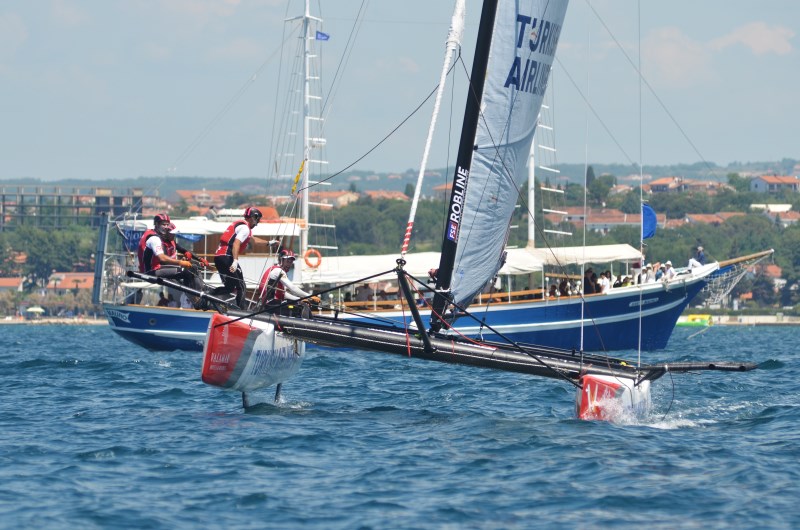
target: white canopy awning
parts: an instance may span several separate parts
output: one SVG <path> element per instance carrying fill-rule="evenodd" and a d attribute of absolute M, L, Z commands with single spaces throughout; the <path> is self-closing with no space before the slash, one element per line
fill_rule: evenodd
<path fill-rule="evenodd" d="M 584 247 L 569 247 L 550 249 L 538 249 L 524 248 L 508 249 L 507 261 L 498 273 L 504 275 L 520 275 L 542 271 L 545 265 L 550 266 L 610 263 L 615 262 L 634 262 L 642 258 L 639 251 L 627 244 L 615 244 Z M 369 281 L 388 281 L 396 277 L 393 271 L 400 254 L 384 254 L 386 255 L 330 256 L 323 255 L 319 267 L 315 268 L 308 267 L 301 255 L 297 258 L 296 267 L 302 267 L 302 284 L 341 284 L 357 281 L 384 271 L 390 271 Z M 423 281 L 427 280 L 429 270 L 438 267 L 440 259 L 440 252 L 420 252 L 405 255 L 406 264 L 404 268 L 409 274 Z M 275 258 L 251 257 L 246 255 L 239 259 L 249 285 L 257 282 L 264 270 L 275 262 Z M 310 257 L 309 261 L 314 265 L 317 261 L 316 257 Z"/>
<path fill-rule="evenodd" d="M 532 264 L 539 264 L 539 271 L 543 266 L 556 266 L 609 263 L 616 262 L 633 262 L 641 260 L 641 253 L 633 247 L 627 244 L 613 244 L 609 245 L 597 245 L 581 247 L 529 248 L 509 249 L 507 262 L 500 273 L 507 274 L 521 274 L 529 272 Z"/>
<path fill-rule="evenodd" d="M 303 283 L 345 283 L 354 281 L 385 271 L 394 269 L 400 254 L 387 254 L 385 255 L 323 257 L 320 266 L 314 269 L 305 264 L 302 258 L 298 260 L 303 266 Z M 439 267 L 439 252 L 423 252 L 405 255 L 406 264 L 404 268 L 406 272 L 424 281 L 428 278 L 428 270 Z M 376 278 L 372 281 L 384 280 L 390 280 L 397 277 L 395 273 L 391 272 Z M 312 265 L 316 262 L 316 258 L 311 258 Z"/>
<path fill-rule="evenodd" d="M 178 234 L 199 235 L 222 234 L 231 223 L 210 220 L 203 217 L 194 217 L 189 219 L 171 219 L 176 226 Z M 253 230 L 253 235 L 259 237 L 279 238 L 284 237 L 296 237 L 300 235 L 301 229 L 299 225 L 293 223 L 261 221 Z M 149 229 L 153 227 L 152 219 L 148 220 L 126 221 L 118 223 L 122 228 Z"/>

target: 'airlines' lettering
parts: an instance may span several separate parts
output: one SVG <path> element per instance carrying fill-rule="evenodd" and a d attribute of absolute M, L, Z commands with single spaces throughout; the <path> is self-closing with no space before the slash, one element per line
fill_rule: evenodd
<path fill-rule="evenodd" d="M 516 47 L 521 50 L 527 41 L 527 47 L 523 65 L 523 59 L 519 54 L 514 58 L 509 68 L 507 78 L 504 84 L 505 88 L 512 87 L 517 90 L 537 95 L 544 95 L 551 67 L 552 60 L 543 60 L 554 55 L 561 30 L 561 26 L 546 20 L 520 14 L 517 16 L 518 30 L 516 42 Z M 543 57 L 537 60 L 530 57 L 534 52 Z"/>

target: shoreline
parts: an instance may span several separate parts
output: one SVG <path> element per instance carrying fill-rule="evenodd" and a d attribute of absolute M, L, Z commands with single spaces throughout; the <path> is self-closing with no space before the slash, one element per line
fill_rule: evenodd
<path fill-rule="evenodd" d="M 800 317 L 784 315 L 781 312 L 773 315 L 711 315 L 711 326 L 777 326 L 800 325 Z M 679 325 L 687 320 L 687 315 L 682 315 L 678 321 Z"/>
<path fill-rule="evenodd" d="M 712 315 L 712 326 L 777 326 L 800 325 L 800 316 L 787 316 L 780 313 L 774 315 Z M 15 324 L 32 325 L 108 325 L 108 321 L 104 318 L 70 318 L 47 317 L 43 318 L 26 320 L 22 319 L 0 319 L 0 325 L 11 325 Z M 688 315 L 682 315 L 677 322 L 685 322 Z"/>
<path fill-rule="evenodd" d="M 108 325 L 108 321 L 104 318 L 46 318 L 32 319 L 27 320 L 23 319 L 0 319 L 0 325 L 12 325 L 16 324 L 27 325 Z"/>

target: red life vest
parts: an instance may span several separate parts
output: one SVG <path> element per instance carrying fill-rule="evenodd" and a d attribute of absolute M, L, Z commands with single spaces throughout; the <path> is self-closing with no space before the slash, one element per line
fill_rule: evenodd
<path fill-rule="evenodd" d="M 147 240 L 153 236 L 159 236 L 152 228 L 145 231 L 140 240 L 137 254 L 139 266 L 139 272 L 144 273 L 156 269 L 160 267 L 159 263 L 154 259 L 154 254 L 152 250 L 146 247 Z"/>
<path fill-rule="evenodd" d="M 173 259 L 177 259 L 177 246 L 175 241 L 166 241 L 162 240 L 162 246 L 165 255 Z"/>
<path fill-rule="evenodd" d="M 139 272 L 144 273 L 157 270 L 162 267 L 160 261 L 151 249 L 146 246 L 147 241 L 150 237 L 155 236 L 160 237 L 158 233 L 151 229 L 145 232 L 140 240 L 138 251 Z M 167 241 L 161 240 L 162 248 L 166 256 L 177 259 L 177 249 L 175 241 Z"/>
<path fill-rule="evenodd" d="M 249 233 L 247 238 L 241 243 L 240 249 L 244 249 L 248 244 L 252 234 L 252 231 L 245 220 L 239 220 L 232 223 L 221 236 L 219 246 L 215 253 L 216 256 L 228 255 L 232 256 L 232 242 L 235 236 L 235 232 L 237 227 L 243 224 L 248 226 Z"/>
<path fill-rule="evenodd" d="M 267 302 L 274 299 L 280 301 L 284 300 L 285 294 L 285 290 L 280 281 L 280 275 L 277 280 L 270 281 L 269 277 L 272 271 L 276 269 L 281 269 L 280 265 L 276 264 L 267 269 L 261 278 L 258 291 L 260 293 L 262 302 Z"/>

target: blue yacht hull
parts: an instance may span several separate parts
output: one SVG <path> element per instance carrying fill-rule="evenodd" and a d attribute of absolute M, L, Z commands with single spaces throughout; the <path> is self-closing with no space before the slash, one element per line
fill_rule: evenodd
<path fill-rule="evenodd" d="M 485 325 L 465 316 L 456 321 L 455 332 L 466 336 L 499 341 L 504 337 L 517 342 L 557 348 L 587 351 L 605 351 L 635 349 L 654 350 L 665 348 L 681 313 L 705 285 L 706 276 L 687 276 L 666 283 L 660 283 L 616 289 L 607 294 L 573 297 L 471 306 L 470 312 Z M 124 338 L 151 350 L 174 350 L 201 351 L 212 313 L 195 310 L 132 305 L 107 305 L 105 311 L 112 329 Z M 382 322 L 393 322 L 399 326 L 412 325 L 410 312 L 396 311 L 378 314 Z M 340 314 L 339 319 L 357 322 L 375 322 L 368 314 L 356 315 Z M 429 312 L 422 310 L 423 321 L 428 322 Z"/>

